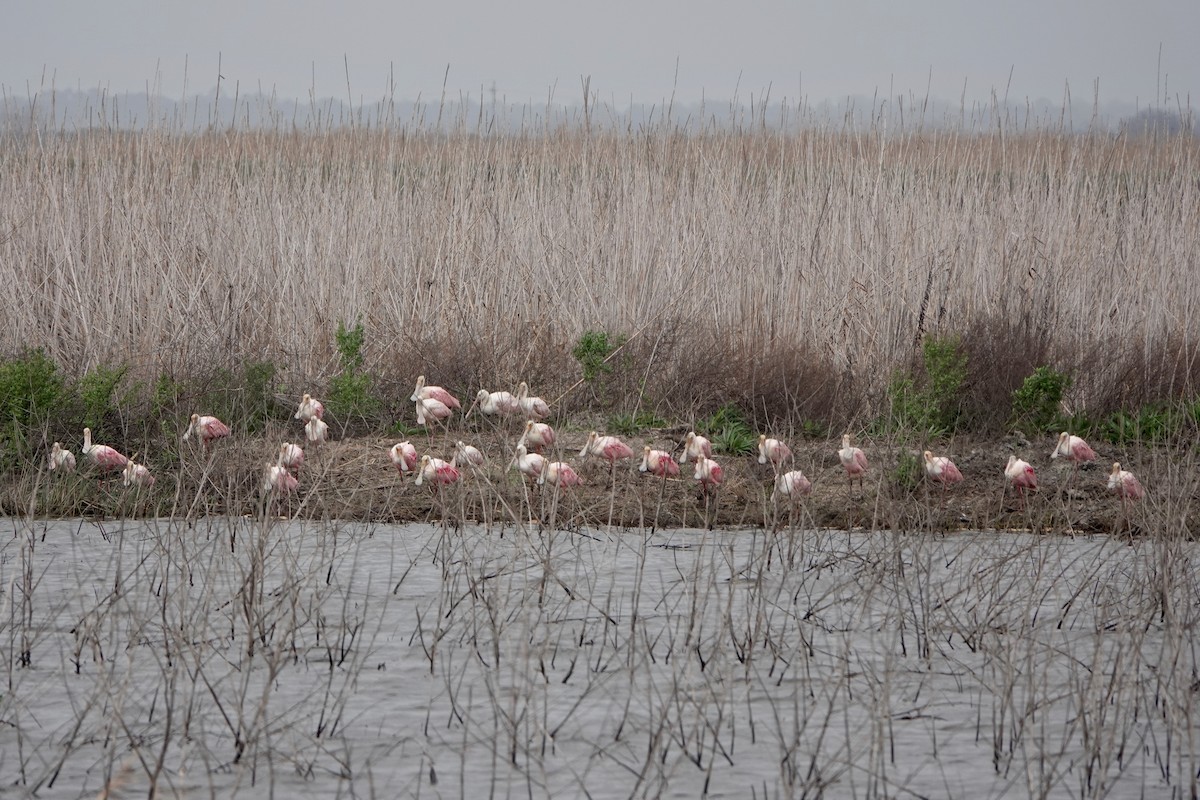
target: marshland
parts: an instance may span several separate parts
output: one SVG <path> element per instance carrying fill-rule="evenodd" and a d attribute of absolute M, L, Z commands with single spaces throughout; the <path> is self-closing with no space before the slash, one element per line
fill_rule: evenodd
<path fill-rule="evenodd" d="M 450 130 L 394 125 L 295 130 L 5 130 L 0 138 L 0 267 L 6 324 L 0 327 L 0 627 L 7 681 L 0 693 L 0 781 L 17 792 L 56 795 L 680 796 L 892 796 L 1195 797 L 1199 791 L 1196 543 L 1200 374 L 1197 357 L 1200 139 L 1024 127 L 899 129 L 880 123 L 806 128 L 544 125 L 497 134 L 467 121 Z M 409 399 L 418 374 L 466 399 L 525 381 L 550 402 L 560 457 L 579 466 L 586 484 L 572 491 L 536 487 L 508 468 L 521 427 L 476 413 L 420 428 Z M 677 453 L 688 430 L 709 435 L 727 480 L 712 496 L 699 493 L 689 469 L 667 480 L 578 461 L 590 429 Z M 305 391 L 325 401 L 332 441 L 309 452 L 295 495 L 264 498 L 258 482 L 283 441 L 303 441 L 295 405 Z M 78 451 L 83 427 L 151 468 L 155 486 L 129 489 L 85 466 L 70 476 L 45 469 L 54 440 Z M 417 487 L 389 465 L 387 448 L 401 439 L 447 459 L 458 438 L 480 446 L 489 461 L 450 487 Z M 788 442 L 814 493 L 792 507 L 772 500 L 773 470 L 754 459 L 760 432 Z M 1048 459 L 1062 429 L 1087 437 L 1100 458 L 1076 472 Z M 233 432 L 204 451 L 181 437 L 191 413 L 217 414 Z M 966 480 L 944 494 L 923 477 L 923 449 L 954 457 Z M 850 489 L 835 453 L 847 431 L 872 459 L 863 486 Z M 1043 483 L 1025 503 L 1004 490 L 1008 455 L 1030 460 Z M 1127 509 L 1104 485 L 1114 460 L 1141 477 L 1147 496 Z"/>

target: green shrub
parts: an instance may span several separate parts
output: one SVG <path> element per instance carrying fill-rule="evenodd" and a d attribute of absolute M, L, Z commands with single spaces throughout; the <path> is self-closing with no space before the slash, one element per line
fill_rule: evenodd
<path fill-rule="evenodd" d="M 275 410 L 275 390 L 277 369 L 273 363 L 264 361 L 254 361 L 246 364 L 243 369 L 243 406 L 241 416 L 245 423 L 248 432 L 253 433 L 261 432 L 272 417 Z"/>
<path fill-rule="evenodd" d="M 56 365 L 39 350 L 31 350 L 16 358 L 0 363 L 0 468 L 9 469 L 19 462 L 32 460 L 42 438 L 39 432 L 64 401 L 64 383 Z"/>
<path fill-rule="evenodd" d="M 623 337 L 617 337 L 615 341 L 611 340 L 606 332 L 589 330 L 581 335 L 572 351 L 572 355 L 581 366 L 585 383 L 592 383 L 601 375 L 611 372 L 611 366 L 605 361 L 623 342 Z"/>
<path fill-rule="evenodd" d="M 101 438 L 113 432 L 106 431 L 107 421 L 117 416 L 118 404 L 115 399 L 116 389 L 128 370 L 127 366 L 115 367 L 98 366 L 83 376 L 78 383 L 77 394 L 82 406 L 82 424 L 91 428 L 94 436 Z"/>
<path fill-rule="evenodd" d="M 924 371 L 919 377 L 912 374 L 900 373 L 894 376 L 887 389 L 889 405 L 888 417 L 875 427 L 888 431 L 933 436 L 942 436 L 954 431 L 961 412 L 960 401 L 961 389 L 967 375 L 967 357 L 961 350 L 958 337 L 931 337 L 924 342 L 922 350 Z"/>
<path fill-rule="evenodd" d="M 1050 432 L 1060 427 L 1059 421 L 1061 416 L 1060 405 L 1066 391 L 1070 388 L 1071 380 L 1067 374 L 1058 372 L 1047 366 L 1039 366 L 1031 375 L 1027 376 L 1021 386 L 1012 393 L 1012 418 L 1011 427 L 1027 427 L 1032 432 Z"/>
<path fill-rule="evenodd" d="M 345 419 L 355 417 L 364 418 L 373 414 L 379 409 L 380 403 L 373 393 L 371 376 L 361 370 L 363 359 L 361 351 L 365 342 L 365 330 L 360 320 L 356 322 L 353 328 L 348 328 L 340 322 L 335 336 L 342 371 L 331 379 L 328 406 L 334 414 Z"/>

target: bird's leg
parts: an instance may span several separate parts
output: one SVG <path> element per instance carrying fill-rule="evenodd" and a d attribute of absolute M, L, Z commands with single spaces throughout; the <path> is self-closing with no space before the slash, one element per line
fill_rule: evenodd
<path fill-rule="evenodd" d="M 615 507 L 616 475 L 616 459 L 610 460 L 611 468 L 610 507 L 608 521 L 608 528 L 611 530 Z"/>

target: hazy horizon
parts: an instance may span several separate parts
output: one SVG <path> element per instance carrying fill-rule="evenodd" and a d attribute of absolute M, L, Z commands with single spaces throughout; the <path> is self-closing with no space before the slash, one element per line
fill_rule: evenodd
<path fill-rule="evenodd" d="M 249 7 L 227 0 L 198 5 L 170 1 L 150 7 L 121 0 L 101 6 L 71 0 L 53 4 L 21 4 L 7 11 L 6 28 L 21 35 L 0 52 L 0 89 L 10 101 L 52 89 L 155 94 L 170 98 L 220 93 L 257 94 L 298 101 L 334 99 L 358 106 L 387 98 L 402 101 L 475 98 L 501 105 L 577 104 L 588 79 L 592 100 L 616 108 L 640 104 L 749 103 L 751 98 L 814 105 L 853 96 L 910 96 L 969 106 L 1007 98 L 1009 103 L 1085 103 L 1189 107 L 1200 77 L 1200 53 L 1194 32 L 1200 29 L 1200 4 L 1097 2 L 1048 5 L 1029 0 L 983 8 L 946 0 L 917 0 L 901 8 L 885 2 L 849 2 L 833 6 L 757 0 L 734 11 L 711 0 L 641 4 L 622 0 L 599 11 L 538 0 L 500 13 L 491 5 L 472 0 L 448 5 L 377 8 L 357 0 L 333 9 L 321 3 L 266 0 Z"/>

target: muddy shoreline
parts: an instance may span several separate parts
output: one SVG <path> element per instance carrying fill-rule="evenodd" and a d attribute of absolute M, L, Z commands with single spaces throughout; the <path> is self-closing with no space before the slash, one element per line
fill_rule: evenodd
<path fill-rule="evenodd" d="M 726 473 L 721 490 L 705 499 L 687 464 L 678 478 L 661 479 L 637 471 L 642 445 L 678 452 L 685 430 L 667 429 L 624 438 L 639 456 L 611 470 L 596 458 L 578 458 L 588 432 L 560 429 L 558 443 L 548 457 L 573 463 L 585 484 L 567 492 L 534 485 L 509 468 L 517 432 L 497 429 L 487 431 L 451 431 L 408 437 L 420 452 L 448 458 L 459 437 L 478 446 L 489 459 L 481 469 L 464 469 L 461 483 L 439 490 L 415 486 L 411 475 L 401 476 L 389 463 L 387 450 L 399 438 L 355 437 L 308 448 L 297 494 L 269 511 L 296 518 L 388 522 L 509 523 L 529 519 L 564 528 L 615 526 L 637 529 L 690 527 L 930 530 L 1026 530 L 1035 532 L 1144 534 L 1166 525 L 1190 535 L 1195 470 L 1179 470 L 1179 457 L 1194 461 L 1193 454 L 1154 448 L 1097 448 L 1098 460 L 1082 466 L 1073 479 L 1069 465 L 1050 460 L 1053 438 L 957 439 L 950 445 L 929 445 L 939 454 L 949 455 L 961 469 L 965 481 L 945 492 L 920 472 L 903 474 L 921 448 L 858 437 L 871 462 L 864 488 L 850 488 L 836 455 L 836 441 L 790 440 L 794 463 L 814 483 L 811 496 L 791 507 L 771 501 L 774 472 L 752 455 L 713 454 Z M 185 446 L 174 465 L 154 465 L 155 487 L 138 491 L 123 487 L 119 478 L 102 478 L 82 463 L 74 476 L 31 470 L 9 480 L 0 492 L 0 513 L 44 517 L 131 517 L 261 513 L 263 501 L 257 484 L 280 440 L 303 441 L 283 430 L 280 435 L 218 441 L 207 455 Z M 1106 485 L 1113 460 L 1135 471 L 1148 488 L 1148 498 L 1125 513 Z M 1010 452 L 1028 460 L 1038 472 L 1039 488 L 1024 506 L 1005 486 L 1003 468 Z"/>

